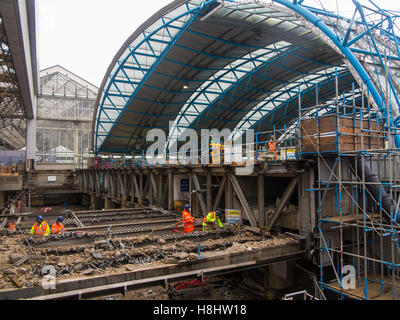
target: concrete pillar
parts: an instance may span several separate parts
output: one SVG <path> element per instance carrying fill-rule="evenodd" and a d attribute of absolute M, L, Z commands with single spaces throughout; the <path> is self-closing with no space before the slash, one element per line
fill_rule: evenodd
<path fill-rule="evenodd" d="M 279 262 L 269 266 L 269 284 L 270 288 L 276 290 L 280 290 L 288 288 L 292 286 L 293 284 L 293 265 L 289 262 Z"/>

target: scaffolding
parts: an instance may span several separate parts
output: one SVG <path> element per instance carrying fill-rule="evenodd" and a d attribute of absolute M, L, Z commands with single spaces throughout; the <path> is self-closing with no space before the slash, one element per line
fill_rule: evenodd
<path fill-rule="evenodd" d="M 383 117 L 379 110 L 371 105 L 368 92 L 361 87 L 362 97 L 358 99 L 353 85 L 353 100 L 341 100 L 337 93 L 334 104 L 317 105 L 312 108 L 302 108 L 299 98 L 299 122 L 300 158 L 314 158 L 317 176 L 315 186 L 307 191 L 316 193 L 317 203 L 317 223 L 316 241 L 319 254 L 320 284 L 322 288 L 338 294 L 340 298 L 366 299 L 396 299 L 400 297 L 399 285 L 400 249 L 398 241 L 400 228 L 398 216 L 400 190 L 399 163 L 400 150 L 395 148 L 392 137 L 398 133 L 398 128 L 392 127 L 388 118 Z"/>

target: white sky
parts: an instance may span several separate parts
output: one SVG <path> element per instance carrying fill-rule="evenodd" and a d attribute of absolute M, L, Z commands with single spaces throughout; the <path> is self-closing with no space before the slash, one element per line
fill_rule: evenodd
<path fill-rule="evenodd" d="M 173 0 L 147 0 L 143 1 L 135 0 L 37 0 L 38 6 L 38 33 L 39 58 L 40 70 L 58 64 L 95 85 L 99 87 L 102 81 L 106 71 L 115 55 L 127 39 L 139 26 L 160 9 Z M 353 5 L 351 0 L 338 0 L 340 15 L 352 16 L 353 11 Z M 398 10 L 399 0 L 376 0 L 380 7 Z M 326 9 L 336 10 L 336 0 L 321 0 Z M 306 4 L 319 3 L 319 0 L 306 0 Z"/>

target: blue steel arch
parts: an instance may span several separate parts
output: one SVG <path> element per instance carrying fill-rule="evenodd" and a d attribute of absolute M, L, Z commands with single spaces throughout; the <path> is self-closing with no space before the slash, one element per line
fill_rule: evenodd
<path fill-rule="evenodd" d="M 292 0 L 294 1 L 284 0 L 273 0 L 276 2 L 292 10 L 300 15 L 324 33 L 340 50 L 345 56 L 351 65 L 352 65 L 359 76 L 368 89 L 377 105 L 381 113 L 387 117 L 389 117 L 390 125 L 394 125 L 394 122 L 390 115 L 386 114 L 386 109 L 382 98 L 369 75 L 348 45 L 346 38 L 341 41 L 335 33 L 318 17 L 301 4 L 303 1 Z M 395 143 L 397 148 L 400 148 L 400 137 L 395 134 Z M 358 1 L 354 0 L 353 1 L 362 15 L 362 8 Z"/>
<path fill-rule="evenodd" d="M 162 24 L 147 35 L 143 30 L 144 37 L 131 51 L 129 46 L 127 48 L 130 52 L 114 66 L 112 73 L 104 91 L 101 96 L 101 103 L 99 100 L 98 108 L 94 125 L 94 134 L 95 138 L 94 143 L 95 152 L 97 153 L 104 141 L 103 137 L 107 137 L 125 110 L 151 73 L 152 73 L 184 31 L 204 8 L 217 0 L 205 0 L 196 5 L 190 6 L 189 2 L 185 2 L 174 10 L 178 10 L 186 6 L 186 11 L 168 21 L 164 19 L 168 12 L 154 23 L 151 27 L 160 22 Z M 149 68 L 143 68 L 142 65 L 136 55 L 144 55 L 135 51 L 144 45 L 153 52 L 153 58 L 155 59 Z M 143 73 L 143 77 L 140 82 L 135 83 L 128 75 L 126 69 L 137 71 Z M 158 56 L 150 42 L 155 42 L 165 46 Z M 165 31 L 164 36 L 169 37 L 170 41 L 160 40 L 157 36 L 157 32 L 161 31 Z M 117 83 L 125 83 L 133 88 L 123 87 L 131 95 L 124 94 Z M 187 16 L 189 17 L 182 25 L 178 27 L 172 24 Z M 114 110 L 110 109 L 107 112 L 103 105 L 107 99 Z M 134 62 L 138 66 L 125 66 L 129 58 L 133 58 Z M 125 79 L 123 81 L 116 79 L 121 71 Z M 111 93 L 110 88 L 115 88 L 118 93 Z M 121 109 L 117 108 L 116 100 L 122 105 Z M 173 35 L 171 29 L 178 29 L 178 31 Z M 102 115 L 109 120 L 102 121 Z M 104 126 L 104 124 L 111 124 L 111 126 Z"/>
<path fill-rule="evenodd" d="M 238 123 L 233 132 L 250 128 L 254 128 L 260 121 L 264 121 L 268 116 L 272 119 L 274 114 L 278 112 L 283 106 L 287 106 L 290 102 L 295 101 L 300 93 L 302 95 L 309 92 L 309 89 L 317 85 L 323 85 L 334 79 L 337 73 L 339 79 L 344 76 L 349 75 L 347 68 L 343 66 L 338 66 L 319 70 L 313 74 L 304 77 L 304 76 L 284 86 L 269 96 L 257 105 L 244 116 L 242 120 Z M 283 100 L 282 96 L 287 96 Z M 335 95 L 334 91 L 331 96 Z"/>
<path fill-rule="evenodd" d="M 148 77 L 155 69 L 165 56 L 166 53 L 176 42 L 189 25 L 194 21 L 201 10 L 218 0 L 210 0 L 208 1 L 201 1 L 199 5 L 189 8 L 189 2 L 184 3 L 187 7 L 187 11 L 176 18 L 177 19 L 189 14 L 191 18 L 187 20 L 185 24 L 167 43 L 160 40 L 157 41 L 167 46 L 161 55 L 157 56 L 150 44 L 149 35 L 145 35 L 145 39 L 141 43 L 147 43 L 148 47 L 153 51 L 156 62 L 153 63 L 150 68 L 141 68 L 140 63 L 136 60 L 139 67 L 124 67 L 123 63 L 118 65 L 105 91 L 106 93 L 114 83 L 122 83 L 124 82 L 115 78 L 119 71 L 122 71 L 127 79 L 126 84 L 136 87 L 134 91 L 130 96 L 125 94 L 115 85 L 117 93 L 104 94 L 97 114 L 94 133 L 96 138 L 94 142 L 96 152 L 100 149 L 99 142 L 102 144 L 120 118 L 135 95 L 142 86 Z M 298 14 L 317 28 L 332 41 L 345 57 L 365 85 L 372 96 L 380 111 L 383 115 L 389 118 L 391 126 L 397 123 L 386 112 L 385 104 L 381 96 L 368 73 L 364 68 L 354 53 L 356 51 L 349 46 L 357 40 L 355 39 L 348 41 L 347 34 L 345 39 L 340 39 L 337 34 L 324 23 L 323 20 L 306 7 L 302 5 L 303 1 L 275 0 L 274 1 Z M 130 77 L 126 74 L 126 69 L 142 72 L 144 76 L 141 81 L 136 83 L 131 81 Z M 117 117 L 110 116 L 103 107 L 105 100 L 110 100 L 112 106 L 118 114 Z M 125 100 L 125 105 L 121 108 L 117 108 L 110 97 L 116 96 Z M 105 128 L 101 123 L 102 112 L 112 125 L 111 128 Z M 160 26 L 159 29 L 165 28 L 168 33 L 168 23 L 170 29 L 175 27 L 168 21 L 164 26 Z M 400 139 L 396 134 L 395 138 L 396 146 L 400 148 Z M 229 0 L 225 2 L 240 3 L 240 1 L 234 0 Z M 130 51 L 130 55 L 135 54 L 135 49 Z M 353 1 L 358 7 L 359 5 L 357 1 Z M 162 23 L 166 22 L 161 17 Z M 101 126 L 102 132 L 98 131 Z M 150 36 L 156 33 L 154 32 Z"/>
<path fill-rule="evenodd" d="M 262 122 L 269 118 L 271 119 L 270 122 L 273 122 L 273 118 L 276 113 L 281 109 L 288 106 L 291 103 L 297 102 L 300 94 L 301 98 L 311 92 L 315 91 L 316 87 L 319 88 L 327 83 L 334 82 L 336 78 L 336 71 L 332 69 L 332 71 L 323 76 L 317 77 L 311 81 L 316 81 L 309 86 L 302 88 L 302 83 L 298 83 L 294 82 L 287 90 L 289 92 L 294 94 L 292 95 L 289 94 L 290 98 L 283 102 L 278 102 L 274 107 L 274 109 L 268 110 L 260 117 L 255 121 L 249 121 L 254 114 L 258 112 L 264 108 L 266 104 L 271 103 L 275 103 L 276 99 L 268 99 L 259 106 L 250 111 L 245 117 L 236 127 L 233 131 L 233 135 L 237 132 L 243 131 L 243 124 L 247 123 L 249 124 L 248 128 L 253 129 Z M 319 97 L 319 103 L 323 104 L 335 97 L 336 93 L 335 92 L 331 92 L 323 98 Z M 337 73 L 337 78 L 341 79 L 352 74 L 346 70 L 342 70 L 341 72 Z M 284 113 L 286 118 L 288 116 Z"/>

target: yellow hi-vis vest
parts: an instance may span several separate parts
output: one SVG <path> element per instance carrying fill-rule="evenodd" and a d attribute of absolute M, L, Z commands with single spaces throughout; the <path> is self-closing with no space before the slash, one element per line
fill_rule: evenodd
<path fill-rule="evenodd" d="M 202 231 L 210 231 L 215 229 L 216 227 L 216 222 L 220 228 L 223 228 L 223 224 L 221 222 L 219 218 L 216 214 L 216 212 L 211 212 L 204 218 L 203 223 Z"/>
<path fill-rule="evenodd" d="M 31 229 L 31 232 L 29 232 L 33 235 L 40 235 L 49 236 L 50 234 L 50 228 L 47 222 L 45 221 L 43 221 L 39 227 L 38 223 L 35 223 Z"/>

